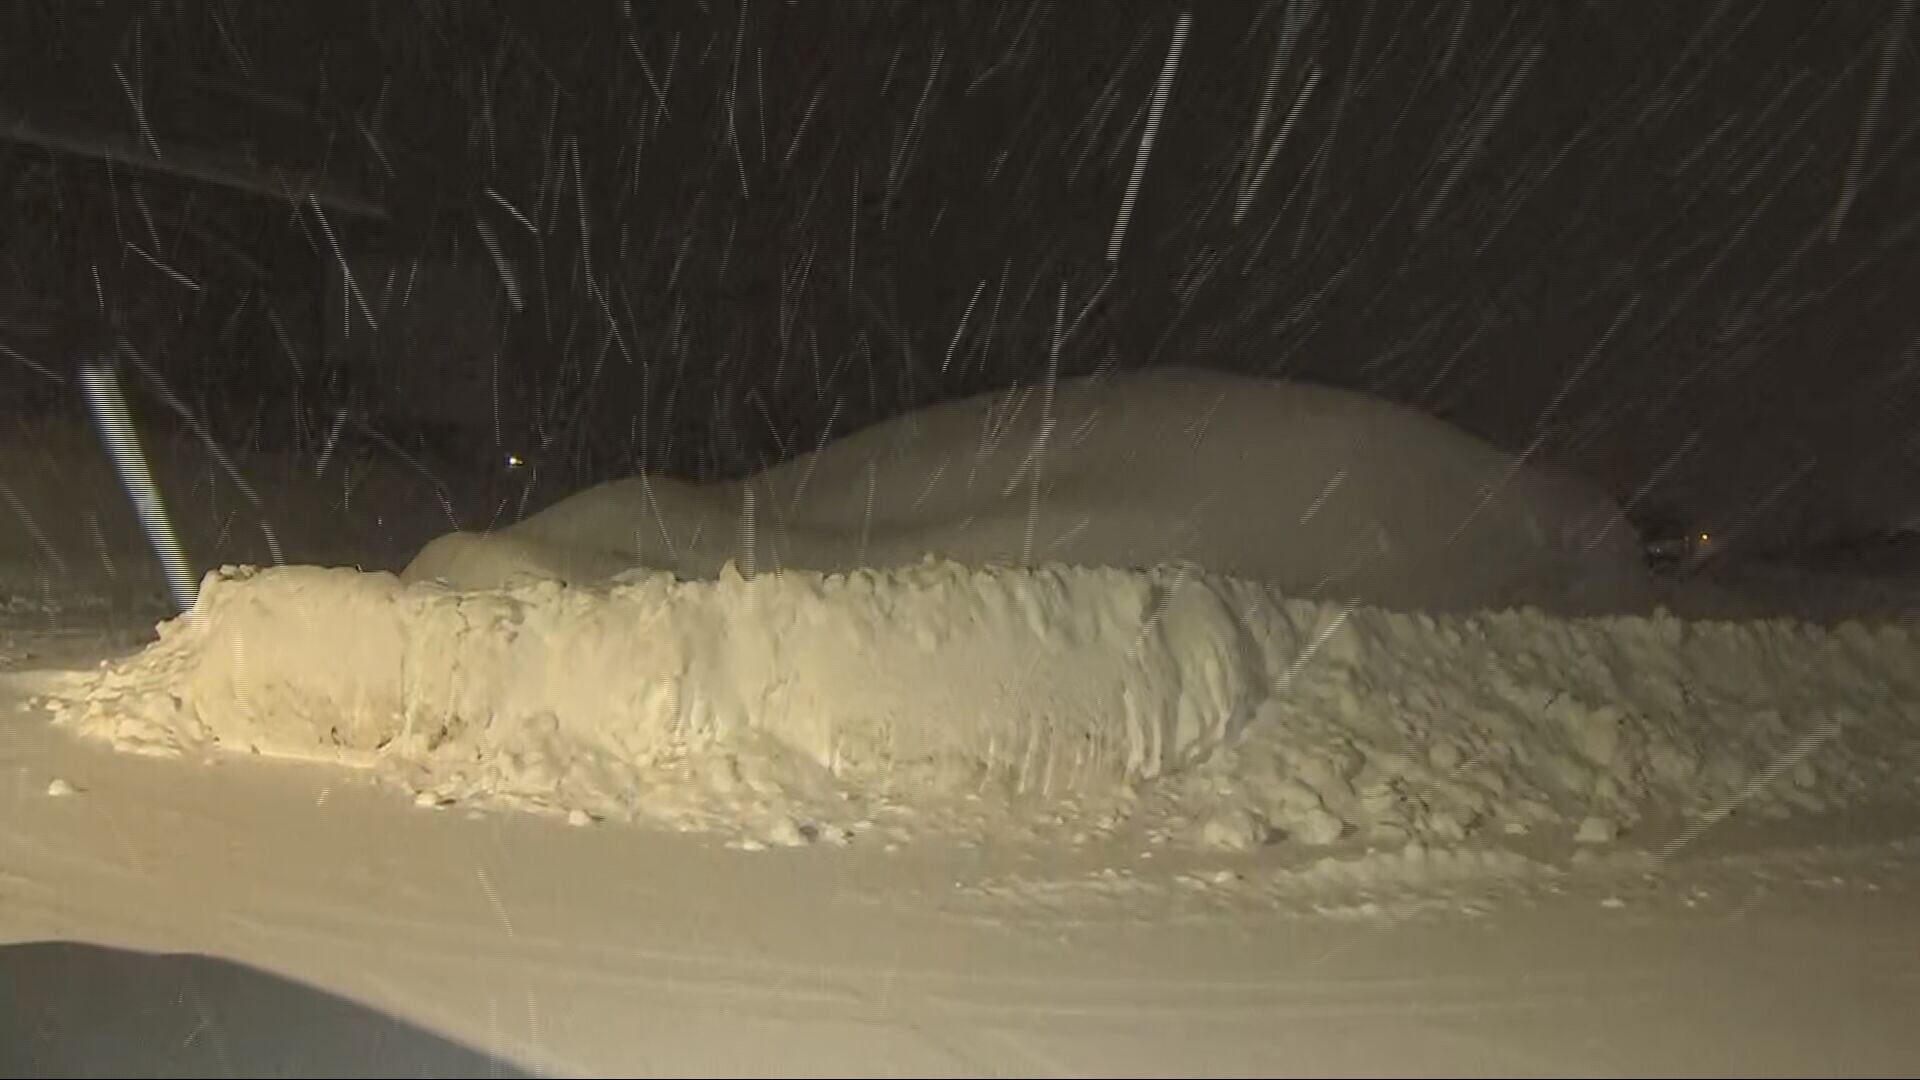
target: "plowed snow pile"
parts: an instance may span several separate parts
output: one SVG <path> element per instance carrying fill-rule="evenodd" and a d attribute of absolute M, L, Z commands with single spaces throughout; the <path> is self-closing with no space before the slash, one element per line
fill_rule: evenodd
<path fill-rule="evenodd" d="M 1284 599 L 1264 586 L 1181 571 L 970 569 L 942 561 L 904 569 L 684 582 L 654 572 L 596 588 L 540 583 L 482 593 L 403 585 L 391 575 L 303 567 L 210 574 L 195 615 L 167 622 L 157 645 L 62 692 L 64 719 L 127 749 L 169 753 L 207 746 L 380 767 L 435 800 L 487 801 L 733 832 L 773 841 L 845 836 L 874 824 L 953 821 L 946 802 L 1024 806 L 1095 832 L 1140 811 L 1198 842 L 1234 848 L 1278 836 L 1318 844 L 1352 831 L 1450 840 L 1487 826 L 1573 827 L 1593 816 L 1620 828 L 1647 814 L 1825 808 L 1912 785 L 1920 651 L 1907 629 L 1848 624 L 1832 632 L 1789 622 L 1688 624 L 1668 618 L 1559 619 L 1528 611 L 1439 618 Z"/>
<path fill-rule="evenodd" d="M 127 749 L 174 754 L 213 747 L 372 766 L 415 788 L 422 802 L 504 803 L 570 814 L 722 831 L 756 844 L 992 827 L 1087 837 L 1136 826 L 1211 847 L 1327 843 L 1345 836 L 1453 841 L 1476 831 L 1559 828 L 1602 839 L 1644 817 L 1821 808 L 1912 792 L 1920 643 L 1900 626 L 1686 623 L 1664 616 L 1555 616 L 1508 602 L 1607 608 L 1636 583 L 1604 500 L 1534 474 L 1451 429 L 1325 390 L 1255 404 L 1275 386 L 1209 376 L 1156 376 L 1110 387 L 1066 383 L 1035 431 L 1074 430 L 1046 454 L 988 455 L 977 432 L 1018 396 L 957 404 L 860 435 L 743 484 L 706 489 L 631 480 L 584 493 L 498 535 L 438 540 L 400 577 L 307 567 L 209 574 L 194 613 L 163 625 L 159 643 L 126 661 L 74 679 L 52 696 L 62 720 Z M 1336 563 L 1346 568 L 1333 600 L 1299 598 Z M 1169 547 L 1196 505 L 1224 508 Z M 1033 505 L 1066 510 L 1034 539 Z M 1030 568 L 1009 566 L 1008 548 L 1047 553 Z M 1122 430 L 1159 449 L 1126 460 Z M 1022 483 L 1048 483 L 1045 500 L 1006 496 Z M 1450 615 L 1389 611 L 1416 598 Z M 1363 535 L 1358 560 L 1338 540 Z"/>

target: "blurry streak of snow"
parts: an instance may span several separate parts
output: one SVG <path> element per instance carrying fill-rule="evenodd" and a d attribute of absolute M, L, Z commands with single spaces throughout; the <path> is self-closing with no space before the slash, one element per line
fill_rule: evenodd
<path fill-rule="evenodd" d="M 109 367 L 95 360 L 82 365 L 78 374 L 99 434 L 157 560 L 161 564 L 167 585 L 180 612 L 192 612 L 197 595 L 189 566 L 137 436 L 123 395 Z"/>
<path fill-rule="evenodd" d="M 1192 19 L 1191 11 L 1182 11 L 1174 28 L 1167 56 L 1154 91 L 1133 167 L 1108 244 L 1107 261 L 1117 263 L 1129 221 L 1139 194 L 1141 182 L 1150 157 Z"/>
<path fill-rule="evenodd" d="M 1876 71 L 1872 89 L 1862 113 L 1842 187 L 1830 216 L 1828 238 L 1831 243 L 1837 241 L 1849 209 L 1857 197 L 1867 150 L 1876 129 L 1895 61 L 1904 38 L 1904 28 L 1913 8 L 1913 0 L 1900 0 L 1884 30 L 1879 66 Z"/>

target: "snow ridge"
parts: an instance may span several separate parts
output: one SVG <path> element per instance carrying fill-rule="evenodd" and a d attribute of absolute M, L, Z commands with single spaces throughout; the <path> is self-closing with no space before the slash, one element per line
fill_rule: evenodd
<path fill-rule="evenodd" d="M 437 804 L 465 800 L 797 843 L 850 838 L 876 827 L 900 838 L 955 822 L 960 803 L 1008 821 L 1056 821 L 1085 836 L 1145 815 L 1196 844 L 1236 849 L 1276 841 L 1322 844 L 1351 835 L 1453 842 L 1488 829 L 1618 831 L 1649 815 L 1812 812 L 1912 789 L 1920 671 L 1913 632 L 1899 626 L 1684 622 L 1668 616 L 1565 619 L 1527 610 L 1445 617 L 1288 599 L 1271 587 L 1173 565 L 1149 570 L 973 567 L 931 558 L 911 566 L 833 574 L 798 571 L 685 582 L 665 573 L 630 572 L 601 587 L 541 582 L 463 591 L 347 569 L 226 567 L 207 576 L 196 612 L 162 624 L 160 640 L 142 653 L 70 680 L 49 699 L 61 721 L 128 750 L 168 754 L 218 749 L 333 761 L 379 770 Z"/>

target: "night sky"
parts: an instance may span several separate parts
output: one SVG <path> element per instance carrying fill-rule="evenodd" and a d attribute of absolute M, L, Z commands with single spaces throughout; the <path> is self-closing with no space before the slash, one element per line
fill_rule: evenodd
<path fill-rule="evenodd" d="M 444 0 L 92 3 L 28 0 L 0 12 L 0 177 L 11 197 L 0 239 L 0 388 L 15 413 L 77 406 L 70 373 L 81 355 L 117 356 L 142 413 L 161 419 L 160 385 L 227 441 L 305 450 L 339 412 L 453 459 L 534 444 L 586 481 L 641 467 L 694 476 L 739 473 L 902 410 L 1042 375 L 1057 336 L 1064 374 L 1180 362 L 1359 388 L 1441 415 L 1541 465 L 1584 471 L 1647 515 L 1672 505 L 1761 541 L 1865 528 L 1920 514 L 1920 152 L 1920 24 L 1913 0 L 1517 3 L 1393 0 L 623 3 Z"/>

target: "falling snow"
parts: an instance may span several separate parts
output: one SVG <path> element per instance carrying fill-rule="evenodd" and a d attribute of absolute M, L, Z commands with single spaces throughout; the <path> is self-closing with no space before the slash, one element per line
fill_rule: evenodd
<path fill-rule="evenodd" d="M 419 1070 L 378 1056 L 407 1022 L 476 1049 L 459 1071 L 1377 1073 L 1897 1072 L 1910 1062 L 1920 743 L 1920 326 L 1915 323 L 1915 4 L 1493 5 L 1470 0 L 995 2 L 388 3 L 347 19 L 321 4 L 16 5 L 0 16 L 0 166 L 13 222 L 0 243 L 0 656 L 11 719 L 0 725 L 0 931 L 0 988 L 64 937 L 240 960 L 367 1003 L 379 1036 L 330 1038 L 330 1072 Z M 150 1018 L 191 1000 L 195 1015 L 161 1040 L 187 1072 L 247 1071 L 249 1036 L 321 1028 L 209 1005 L 232 971 L 138 977 L 118 967 L 83 1004 Z M 15 1031 L 0 993 L 0 1072 L 60 1073 L 49 1054 L 103 1041 Z"/>

